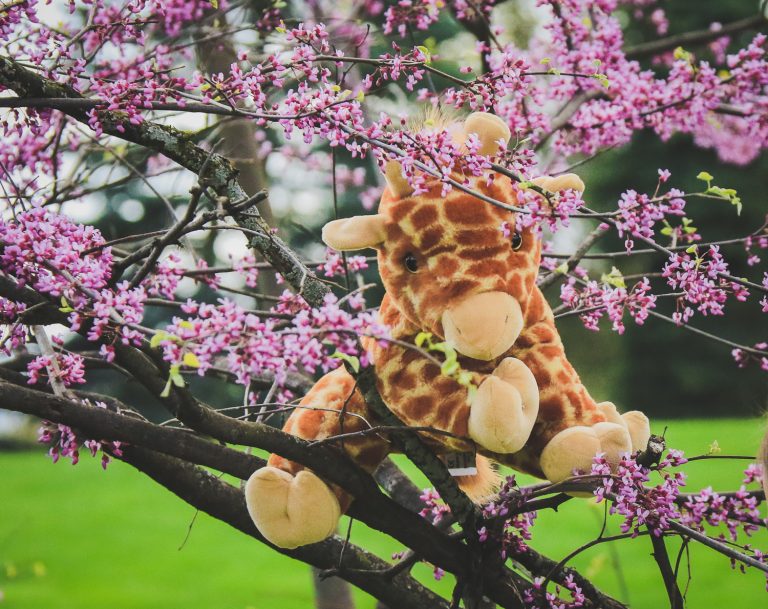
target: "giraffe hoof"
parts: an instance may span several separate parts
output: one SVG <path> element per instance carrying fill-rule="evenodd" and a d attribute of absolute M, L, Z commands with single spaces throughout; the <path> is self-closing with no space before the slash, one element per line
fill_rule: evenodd
<path fill-rule="evenodd" d="M 602 402 L 597 405 L 599 409 L 606 418 L 608 422 L 616 423 L 626 427 L 632 440 L 632 451 L 642 451 L 646 449 L 650 436 L 650 427 L 649 420 L 646 415 L 639 411 L 632 411 L 622 414 L 620 414 L 613 403 L 609 402 Z"/>
<path fill-rule="evenodd" d="M 529 437 L 539 411 L 539 394 L 537 385 L 532 373 L 519 359 L 509 357 L 504 359 L 492 374 L 482 381 L 471 403 L 468 425 L 469 436 L 482 447 L 493 452 L 505 454 L 517 452 L 522 449 Z"/>
<path fill-rule="evenodd" d="M 294 477 L 289 473 L 269 465 L 254 472 L 245 485 L 245 495 L 248 512 L 259 531 L 268 541 L 278 547 L 290 549 L 321 541 L 332 535 L 336 529 L 341 513 L 338 500 L 329 487 L 319 478 L 308 470 L 302 470 Z"/>
<path fill-rule="evenodd" d="M 596 454 L 603 453 L 610 464 L 616 465 L 623 454 L 630 452 L 632 444 L 629 432 L 624 425 L 610 422 L 600 422 L 590 427 L 576 426 L 565 429 L 556 435 L 545 447 L 540 458 L 540 467 L 550 482 L 559 482 L 577 473 L 589 473 Z M 586 496 L 582 493 L 571 493 L 575 496 Z"/>
<path fill-rule="evenodd" d="M 621 415 L 621 417 L 628 429 L 632 442 L 632 451 L 643 451 L 647 448 L 650 437 L 650 423 L 648 417 L 640 411 L 630 411 Z"/>

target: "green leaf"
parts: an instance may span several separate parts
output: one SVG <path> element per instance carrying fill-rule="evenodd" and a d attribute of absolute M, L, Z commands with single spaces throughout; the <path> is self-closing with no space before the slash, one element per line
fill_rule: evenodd
<path fill-rule="evenodd" d="M 698 179 L 706 182 L 709 183 L 714 179 L 712 175 L 705 171 L 701 171 L 696 177 Z"/>
<path fill-rule="evenodd" d="M 566 262 L 565 262 L 560 265 L 554 269 L 554 272 L 558 274 L 566 275 L 569 271 L 568 263 Z"/>
<path fill-rule="evenodd" d="M 423 54 L 425 58 L 424 62 L 427 66 L 431 64 L 431 53 L 429 49 L 425 46 L 424 45 L 420 45 L 415 47 Z"/>
<path fill-rule="evenodd" d="M 186 352 L 183 357 L 183 364 L 189 367 L 199 368 L 201 364 L 197 355 L 191 352 Z"/>
<path fill-rule="evenodd" d="M 181 388 L 185 385 L 183 377 L 180 373 L 180 364 L 175 364 L 170 367 L 169 380 L 172 384 L 176 386 Z"/>
<path fill-rule="evenodd" d="M 169 378 L 163 390 L 160 395 L 161 398 L 165 398 L 169 397 L 171 389 L 172 383 L 171 384 L 171 379 Z"/>
<path fill-rule="evenodd" d="M 419 332 L 415 338 L 414 342 L 417 347 L 421 348 L 425 342 L 429 343 L 431 340 L 432 334 L 428 332 Z"/>
<path fill-rule="evenodd" d="M 612 267 L 611 273 L 606 274 L 602 274 L 601 278 L 601 282 L 619 288 L 626 288 L 626 284 L 622 274 L 616 267 Z"/>
<path fill-rule="evenodd" d="M 459 370 L 460 366 L 456 360 L 445 360 L 441 366 L 441 373 L 447 376 L 451 376 Z"/>
<path fill-rule="evenodd" d="M 69 304 L 67 300 L 62 296 L 60 300 L 62 305 L 59 309 L 60 312 L 66 313 L 74 311 L 74 310 Z"/>
<path fill-rule="evenodd" d="M 210 3 L 213 9 L 218 9 L 219 5 L 218 0 L 209 0 Z"/>
<path fill-rule="evenodd" d="M 462 386 L 469 387 L 472 383 L 472 373 L 465 370 L 461 370 L 456 377 L 456 381 Z"/>
<path fill-rule="evenodd" d="M 150 348 L 157 348 L 161 343 L 167 339 L 168 333 L 162 331 L 158 331 L 160 332 L 155 333 L 150 340 Z"/>
<path fill-rule="evenodd" d="M 685 250 L 687 254 L 688 253 L 696 253 L 698 249 L 698 246 L 694 244 L 695 245 L 692 245 Z"/>
<path fill-rule="evenodd" d="M 360 369 L 360 363 L 359 358 L 339 351 L 335 351 L 330 357 L 333 358 L 338 359 L 349 364 L 349 365 L 355 373 L 358 373 Z"/>
<path fill-rule="evenodd" d="M 682 47 L 677 47 L 673 53 L 674 59 L 679 60 L 690 61 L 692 55 Z"/>
<path fill-rule="evenodd" d="M 668 226 L 663 228 L 660 231 L 661 234 L 666 236 L 670 236 L 672 235 L 674 231 L 672 227 Z"/>

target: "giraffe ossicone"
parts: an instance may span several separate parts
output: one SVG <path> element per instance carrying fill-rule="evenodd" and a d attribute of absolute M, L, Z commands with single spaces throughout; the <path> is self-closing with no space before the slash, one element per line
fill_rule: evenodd
<path fill-rule="evenodd" d="M 551 310 L 536 283 L 541 255 L 541 240 L 532 228 L 518 228 L 511 240 L 501 229 L 502 222 L 514 227 L 516 214 L 455 189 L 444 195 L 439 179 L 427 179 L 421 194 L 414 194 L 396 163 L 385 167 L 387 185 L 376 214 L 334 221 L 323 227 L 323 240 L 331 247 L 341 250 L 375 248 L 385 293 L 378 315 L 397 342 L 365 341 L 375 368 L 378 390 L 389 408 L 407 425 L 435 429 L 419 433 L 438 452 L 477 451 L 479 475 L 459 481 L 479 501 L 494 492 L 490 460 L 554 481 L 562 480 L 576 470 L 589 471 L 593 456 L 602 451 L 614 462 L 622 453 L 645 448 L 650 433 L 648 419 L 639 411 L 620 415 L 612 404 L 595 402 L 568 361 Z M 262 534 L 277 546 L 291 547 L 319 541 L 332 533 L 332 526 L 353 499 L 336 485 L 327 484 L 298 464 L 273 454 L 267 467 L 254 473 L 245 488 L 248 510 Z M 352 378 L 342 367 L 320 378 L 286 422 L 284 431 L 308 440 L 329 438 L 344 431 L 343 450 L 371 473 L 392 449 L 384 434 L 353 434 L 376 424 Z M 483 154 L 494 154 L 509 138 L 509 131 L 499 117 L 477 112 L 452 132 L 468 136 Z M 455 347 L 460 367 L 469 374 L 475 390 L 442 372 L 440 366 L 410 345 L 425 331 Z M 486 196 L 516 206 L 517 192 L 508 178 L 497 174 L 473 181 L 473 187 Z M 539 177 L 533 182 L 550 191 L 585 188 L 578 176 Z M 309 504 L 322 516 L 318 523 Z"/>

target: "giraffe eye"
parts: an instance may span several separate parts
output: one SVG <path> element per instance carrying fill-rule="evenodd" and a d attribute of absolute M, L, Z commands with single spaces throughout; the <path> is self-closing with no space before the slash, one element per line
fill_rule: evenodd
<path fill-rule="evenodd" d="M 404 258 L 403 262 L 406 268 L 409 272 L 413 273 L 417 272 L 418 268 L 418 262 L 415 256 L 411 253 L 407 253 Z"/>
<path fill-rule="evenodd" d="M 511 238 L 511 242 L 513 250 L 515 251 L 519 250 L 523 242 L 523 238 L 520 232 L 514 232 Z"/>

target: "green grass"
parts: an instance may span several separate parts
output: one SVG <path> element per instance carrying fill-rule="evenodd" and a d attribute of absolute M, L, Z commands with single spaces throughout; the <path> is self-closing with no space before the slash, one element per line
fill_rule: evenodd
<path fill-rule="evenodd" d="M 40 453 L 0 454 L 0 576 L 1 606 L 17 609 L 59 608 L 100 609 L 183 607 L 187 609 L 307 609 L 313 606 L 310 575 L 307 566 L 277 554 L 204 514 L 198 515 L 184 544 L 195 511 L 127 465 L 115 463 L 104 473 L 96 460 L 86 458 L 75 468 L 65 462 L 54 465 Z M 626 599 L 617 569 L 619 565 L 632 607 L 652 609 L 665 606 L 665 596 L 647 538 L 591 548 L 572 562 L 607 592 Z M 691 554 L 692 578 L 688 598 L 690 607 L 765 606 L 764 578 L 758 573 L 741 574 L 730 570 L 728 560 L 707 550 L 694 548 Z M 754 454 L 763 430 L 763 422 L 754 420 L 669 421 L 668 442 L 691 455 L 705 453 L 716 439 L 724 453 Z M 595 536 L 600 529 L 602 510 L 589 501 L 574 500 L 561 507 L 560 513 L 542 512 L 534 529 L 533 547 L 558 559 Z M 688 465 L 690 490 L 709 485 L 722 490 L 737 488 L 744 463 L 731 461 L 704 461 Z M 351 540 L 386 557 L 402 548 L 390 539 L 355 522 Z M 360 592 L 356 598 L 359 609 L 372 609 L 374 601 Z M 762 530 L 752 541 L 757 547 L 768 548 L 768 534 Z M 425 582 L 431 580 L 429 567 L 421 566 L 416 571 Z M 436 586 L 447 594 L 452 582 L 448 576 Z M 670 543 L 672 553 L 679 545 Z"/>

